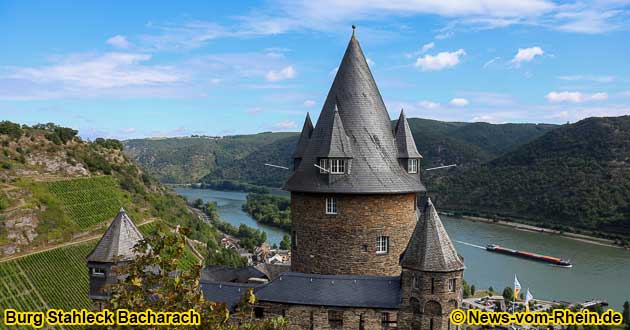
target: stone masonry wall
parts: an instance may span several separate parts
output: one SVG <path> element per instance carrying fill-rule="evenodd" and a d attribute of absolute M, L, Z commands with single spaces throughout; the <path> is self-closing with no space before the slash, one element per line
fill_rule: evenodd
<path fill-rule="evenodd" d="M 399 317 L 399 328 L 404 329 L 437 330 L 457 330 L 456 326 L 450 324 L 449 319 L 450 312 L 454 309 L 461 307 L 463 278 L 463 271 L 447 272 L 440 273 L 434 272 L 426 272 L 414 271 L 405 269 L 402 273 L 401 284 L 402 282 L 401 295 L 402 299 Z M 448 291 L 448 281 L 455 278 L 455 286 L 453 291 Z M 413 283 L 413 276 L 417 278 L 418 284 L 418 288 L 414 288 Z"/>
<path fill-rule="evenodd" d="M 332 195 L 293 192 L 291 196 L 292 234 L 295 243 L 292 249 L 292 271 L 299 272 L 321 274 L 369 275 L 396 276 L 400 274 L 399 257 L 406 247 L 416 224 L 415 193 L 399 194 L 361 195 L 338 194 Z M 378 236 L 389 236 L 389 251 L 385 254 L 376 254 L 376 242 Z M 337 197 L 337 215 L 325 214 L 325 198 L 331 196 Z"/>

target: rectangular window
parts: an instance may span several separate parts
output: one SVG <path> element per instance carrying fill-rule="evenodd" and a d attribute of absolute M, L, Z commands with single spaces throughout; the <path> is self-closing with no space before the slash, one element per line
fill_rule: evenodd
<path fill-rule="evenodd" d="M 320 159 L 319 163 L 319 167 L 320 173 L 328 173 L 329 169 L 330 171 L 329 164 L 329 159 L 322 158 L 324 159 Z"/>
<path fill-rule="evenodd" d="M 336 197 L 327 197 L 326 200 L 326 214 L 337 214 L 337 202 Z"/>
<path fill-rule="evenodd" d="M 329 310 L 328 312 L 328 316 L 329 324 L 330 328 L 334 330 L 341 330 L 343 327 L 343 311 Z"/>
<path fill-rule="evenodd" d="M 408 173 L 417 173 L 418 171 L 418 159 L 408 159 Z"/>
<path fill-rule="evenodd" d="M 387 236 L 379 236 L 378 238 L 377 236 L 376 249 L 376 253 L 379 254 L 384 254 L 388 253 L 389 243 L 389 237 Z"/>
<path fill-rule="evenodd" d="M 456 283 L 456 279 L 449 279 L 448 282 L 448 291 L 451 292 L 455 292 Z"/>
<path fill-rule="evenodd" d="M 434 294 L 435 284 L 435 279 L 433 278 L 431 278 L 431 294 Z"/>
<path fill-rule="evenodd" d="M 333 174 L 341 174 L 345 173 L 346 164 L 346 160 L 342 159 L 331 159 L 330 162 L 331 166 L 330 169 L 330 173 Z"/>
<path fill-rule="evenodd" d="M 101 268 L 92 268 L 92 275 L 97 276 L 105 276 L 105 269 Z"/>
<path fill-rule="evenodd" d="M 397 328 L 397 321 L 396 314 L 394 313 L 386 312 L 382 312 L 381 315 L 381 328 L 382 330 L 395 329 Z"/>
<path fill-rule="evenodd" d="M 413 288 L 417 290 L 418 288 L 419 290 L 419 281 L 417 276 L 414 276 L 413 279 Z"/>

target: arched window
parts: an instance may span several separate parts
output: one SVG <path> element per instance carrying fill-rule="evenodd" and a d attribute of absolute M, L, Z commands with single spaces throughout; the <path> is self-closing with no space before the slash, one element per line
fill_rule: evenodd
<path fill-rule="evenodd" d="M 442 314 L 442 310 L 441 306 L 438 302 L 431 300 L 426 303 L 424 307 L 424 314 L 428 316 L 441 316 Z"/>

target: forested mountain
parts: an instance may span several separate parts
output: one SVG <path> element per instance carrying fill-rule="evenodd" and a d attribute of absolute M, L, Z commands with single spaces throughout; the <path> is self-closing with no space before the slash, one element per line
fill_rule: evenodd
<path fill-rule="evenodd" d="M 207 182 L 226 179 L 258 185 L 280 187 L 286 180 L 291 172 L 263 165 L 267 163 L 290 167 L 292 163 L 291 156 L 298 138 L 297 133 L 260 133 L 262 134 L 234 136 L 215 139 L 199 137 L 133 140 L 125 141 L 125 152 L 132 156 L 150 173 L 164 182 L 175 183 L 187 183 L 201 180 Z M 420 152 L 424 156 L 423 167 L 455 163 L 465 167 L 486 162 L 519 145 L 530 141 L 553 129 L 555 125 L 539 124 L 510 124 L 498 125 L 483 123 L 444 122 L 424 119 L 410 118 L 409 123 Z"/>
<path fill-rule="evenodd" d="M 472 168 L 449 171 L 450 175 L 434 180 L 431 188 L 442 208 L 470 211 L 487 215 L 498 215 L 539 221 L 543 223 L 630 234 L 630 116 L 605 118 L 589 118 L 570 125 L 564 125 L 485 164 Z"/>

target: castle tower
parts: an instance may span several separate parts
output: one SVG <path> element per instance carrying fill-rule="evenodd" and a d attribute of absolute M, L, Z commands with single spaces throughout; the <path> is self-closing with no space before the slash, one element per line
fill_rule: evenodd
<path fill-rule="evenodd" d="M 457 328 L 449 323 L 449 315 L 452 310 L 461 307 L 463 276 L 464 266 L 462 258 L 458 255 L 446 231 L 432 202 L 428 199 L 412 237 L 407 248 L 401 258 L 401 265 L 403 269 L 401 277 L 401 294 L 402 300 L 399 317 L 399 325 L 402 329 L 453 330 Z"/>
<path fill-rule="evenodd" d="M 144 238 L 122 207 L 95 247 L 87 257 L 87 264 L 89 271 L 89 296 L 93 300 L 95 309 L 101 310 L 103 302 L 111 297 L 110 293 L 107 286 L 117 283 L 118 275 L 115 267 L 129 262 L 138 256 L 134 251 L 134 246 Z"/>
<path fill-rule="evenodd" d="M 390 118 L 357 39 L 353 33 L 314 129 L 307 115 L 294 158 L 294 171 L 284 188 L 291 192 L 292 236 L 292 271 L 305 273 L 359 275 L 400 275 L 399 258 L 406 246 L 416 224 L 416 194 L 426 190 L 420 180 L 419 167 L 420 156 L 403 113 L 394 133 Z"/>

